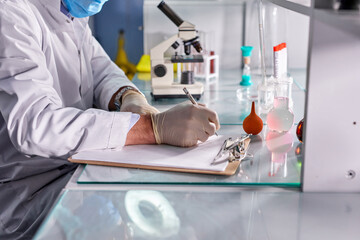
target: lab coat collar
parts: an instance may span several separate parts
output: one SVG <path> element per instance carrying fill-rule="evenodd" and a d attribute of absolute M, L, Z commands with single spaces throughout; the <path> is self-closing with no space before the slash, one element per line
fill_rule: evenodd
<path fill-rule="evenodd" d="M 47 11 L 50 16 L 52 21 L 51 25 L 54 31 L 55 30 L 62 30 L 70 28 L 69 24 L 71 20 L 64 14 L 61 11 L 61 0 L 30 0 L 33 4 L 39 8 L 40 7 Z M 81 25 L 86 25 L 89 19 L 88 17 L 86 18 L 74 18 L 74 21 L 78 21 L 81 22 Z"/>

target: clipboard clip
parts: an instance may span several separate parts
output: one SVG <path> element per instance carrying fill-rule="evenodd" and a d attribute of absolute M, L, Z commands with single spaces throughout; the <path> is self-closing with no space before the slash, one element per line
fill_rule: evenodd
<path fill-rule="evenodd" d="M 215 157 L 212 163 L 212 165 L 223 162 L 224 161 L 217 162 L 217 160 L 223 158 L 224 154 L 229 156 L 225 159 L 230 162 L 243 160 L 243 159 L 251 154 L 247 154 L 247 150 L 245 144 L 245 140 L 247 140 L 253 134 L 248 134 L 246 135 L 245 135 L 240 138 L 233 139 L 231 138 L 226 139 L 222 145 L 218 153 Z"/>

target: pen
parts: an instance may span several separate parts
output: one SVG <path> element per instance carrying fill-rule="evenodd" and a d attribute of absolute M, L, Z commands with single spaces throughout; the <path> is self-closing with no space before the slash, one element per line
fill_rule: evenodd
<path fill-rule="evenodd" d="M 183 90 L 186 95 L 192 103 L 194 105 L 198 105 L 194 98 L 193 97 L 186 88 L 185 86 L 183 89 Z M 215 132 L 215 135 L 218 136 L 217 132 Z"/>

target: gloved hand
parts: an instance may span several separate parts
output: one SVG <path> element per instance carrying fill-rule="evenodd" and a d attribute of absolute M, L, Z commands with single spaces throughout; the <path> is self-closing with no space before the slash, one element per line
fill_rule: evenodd
<path fill-rule="evenodd" d="M 196 145 L 198 140 L 205 142 L 208 138 L 214 134 L 216 130 L 220 128 L 220 126 L 217 113 L 209 109 L 202 105 L 193 105 L 189 101 L 176 105 L 176 106 L 164 112 L 156 114 L 152 114 L 151 116 L 154 134 L 157 144 L 162 144 L 160 143 L 184 147 L 188 147 Z"/>
<path fill-rule="evenodd" d="M 122 96 L 122 101 L 120 109 L 121 112 L 128 112 L 137 113 L 141 115 L 148 114 L 152 114 L 159 113 L 159 111 L 154 107 L 148 104 L 148 103 L 145 97 L 136 91 L 128 90 Z"/>

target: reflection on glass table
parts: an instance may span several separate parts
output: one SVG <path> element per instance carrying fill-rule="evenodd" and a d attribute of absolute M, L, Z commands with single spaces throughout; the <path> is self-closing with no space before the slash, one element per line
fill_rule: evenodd
<path fill-rule="evenodd" d="M 264 130 L 261 135 L 253 136 L 248 152 L 254 156 L 247 158 L 241 162 L 240 166 L 234 175 L 230 176 L 225 176 L 202 174 L 184 173 L 136 169 L 112 167 L 89 165 L 85 167 L 77 182 L 81 184 L 97 183 L 102 184 L 187 184 L 210 185 L 267 185 L 296 187 L 300 186 L 301 165 L 302 159 L 301 144 L 297 139 L 295 134 L 296 127 L 286 134 L 278 134 Z M 242 133 L 241 126 L 228 126 L 220 129 L 219 134 L 231 134 L 231 136 L 241 136 Z"/>
<path fill-rule="evenodd" d="M 38 231 L 34 239 L 90 239 L 201 239 L 212 240 L 225 239 L 229 240 L 236 239 L 266 239 L 270 240 L 295 239 L 301 240 L 314 239 L 358 239 L 360 232 L 358 225 L 360 218 L 360 211 L 359 194 L 324 194 L 292 192 L 264 192 L 238 191 L 229 191 L 210 192 L 206 191 L 162 191 L 146 190 L 112 191 L 89 191 L 69 190 L 65 191 Z"/>

